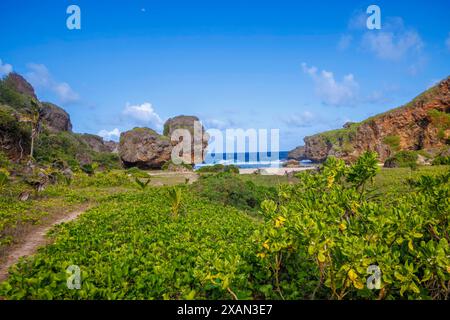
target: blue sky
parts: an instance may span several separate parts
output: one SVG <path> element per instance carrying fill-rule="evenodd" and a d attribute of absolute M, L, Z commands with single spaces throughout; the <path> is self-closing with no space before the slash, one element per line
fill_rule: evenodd
<path fill-rule="evenodd" d="M 450 1 L 442 1 L 222 1 L 98 1 L 1 0 L 0 5 L 0 76 L 12 70 L 24 75 L 33 84 L 40 99 L 58 104 L 69 112 L 76 132 L 100 133 L 117 141 L 115 134 L 136 126 L 146 126 L 160 130 L 165 119 L 180 114 L 198 115 L 207 127 L 230 128 L 280 129 L 281 149 L 286 150 L 303 144 L 303 136 L 341 127 L 346 121 L 359 121 L 407 102 L 437 81 L 450 75 Z M 366 9 L 371 3 L 381 7 L 382 30 L 368 30 L 365 25 L 367 17 Z M 66 9 L 71 3 L 81 7 L 81 30 L 68 30 L 66 26 Z"/>

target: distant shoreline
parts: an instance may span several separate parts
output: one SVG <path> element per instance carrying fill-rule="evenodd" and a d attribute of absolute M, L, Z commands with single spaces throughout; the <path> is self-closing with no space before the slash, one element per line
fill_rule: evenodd
<path fill-rule="evenodd" d="M 276 175 L 280 176 L 292 173 L 316 169 L 316 166 L 310 166 L 308 167 L 284 168 L 261 168 L 257 169 L 241 168 L 239 170 L 239 174 L 244 175 L 252 174 L 269 175 Z"/>

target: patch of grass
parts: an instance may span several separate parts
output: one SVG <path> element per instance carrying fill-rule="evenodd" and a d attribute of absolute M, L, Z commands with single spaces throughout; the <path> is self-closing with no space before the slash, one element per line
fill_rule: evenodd
<path fill-rule="evenodd" d="M 389 146 L 392 151 L 398 151 L 400 148 L 400 137 L 397 135 L 390 135 L 383 138 L 383 143 Z"/>
<path fill-rule="evenodd" d="M 374 179 L 373 189 L 376 189 L 378 194 L 382 194 L 386 196 L 391 196 L 395 197 L 403 193 L 408 192 L 410 188 L 407 183 L 407 180 L 412 178 L 414 179 L 419 177 L 423 175 L 436 176 L 446 173 L 450 170 L 450 166 L 421 166 L 413 171 L 409 168 L 382 168 Z"/>
<path fill-rule="evenodd" d="M 238 174 L 239 173 L 239 169 L 237 166 L 233 165 L 214 164 L 216 165 L 212 165 L 204 166 L 196 170 L 199 173 L 218 173 L 225 172 L 229 173 Z"/>

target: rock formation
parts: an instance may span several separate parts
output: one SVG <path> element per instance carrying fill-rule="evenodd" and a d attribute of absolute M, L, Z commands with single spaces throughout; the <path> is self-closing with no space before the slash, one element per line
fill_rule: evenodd
<path fill-rule="evenodd" d="M 378 152 L 380 161 L 384 161 L 393 154 L 401 150 L 423 150 L 434 152 L 448 147 L 450 132 L 450 77 L 425 92 L 406 105 L 375 116 L 359 123 L 347 123 L 345 128 L 326 132 L 305 138 L 304 156 L 308 159 L 319 162 L 323 161 L 329 156 L 335 156 L 351 162 L 366 150 Z M 292 150 L 292 154 L 301 154 L 301 149 Z"/>
<path fill-rule="evenodd" d="M 305 147 L 303 146 L 299 146 L 288 153 L 288 160 L 298 160 L 296 161 L 306 160 L 307 158 L 305 152 Z"/>
<path fill-rule="evenodd" d="M 68 159 L 76 161 L 81 165 L 91 163 L 95 158 L 99 158 L 99 153 L 117 152 L 117 142 L 106 142 L 100 137 L 93 135 L 81 135 L 72 132 L 72 125 L 69 114 L 63 109 L 51 103 L 39 101 L 32 86 L 21 75 L 11 72 L 6 78 L 0 80 L 0 151 L 6 155 L 10 160 L 18 162 L 26 160 L 30 153 L 31 137 L 31 129 L 30 120 L 38 111 L 38 134 L 35 141 L 35 157 L 37 161 L 41 159 L 51 162 L 62 155 Z"/>
<path fill-rule="evenodd" d="M 42 121 L 47 128 L 52 132 L 56 132 L 67 131 L 72 132 L 72 125 L 69 114 L 63 109 L 51 103 L 44 102 L 46 103 L 42 103 L 41 112 Z"/>
<path fill-rule="evenodd" d="M 172 147 L 169 138 L 159 134 L 153 130 L 148 128 L 134 128 L 134 129 L 126 132 L 122 132 L 120 138 L 119 151 L 119 155 L 123 163 L 124 167 L 131 167 L 135 166 L 144 169 L 148 169 L 161 168 L 166 161 L 170 160 Z"/>
<path fill-rule="evenodd" d="M 199 119 L 194 116 L 186 116 L 182 115 L 168 119 L 164 125 L 164 132 L 162 136 L 150 128 L 136 128 L 121 134 L 119 148 L 119 154 L 124 166 L 127 167 L 135 166 L 145 169 L 152 169 L 161 168 L 165 162 L 171 160 L 172 148 L 182 141 L 183 137 L 177 140 L 172 136 L 176 129 L 184 129 L 188 130 L 191 136 L 191 154 L 181 155 L 185 163 L 194 163 L 203 161 L 205 152 L 208 142 L 208 138 L 202 125 L 198 129 L 198 134 L 194 134 L 194 126 L 197 121 L 199 124 Z M 194 158 L 195 153 L 200 156 L 199 160 Z"/>
<path fill-rule="evenodd" d="M 96 152 L 108 152 L 117 153 L 118 151 L 118 143 L 117 143 L 113 141 L 106 141 L 101 137 L 96 135 L 90 134 L 83 134 L 79 136 L 83 141 L 87 143 L 92 150 Z"/>
<path fill-rule="evenodd" d="M 13 89 L 17 92 L 31 97 L 35 99 L 37 99 L 34 89 L 31 84 L 26 81 L 22 76 L 18 74 L 13 72 L 14 73 L 10 73 L 5 79 L 5 84 L 6 82 L 7 86 Z"/>

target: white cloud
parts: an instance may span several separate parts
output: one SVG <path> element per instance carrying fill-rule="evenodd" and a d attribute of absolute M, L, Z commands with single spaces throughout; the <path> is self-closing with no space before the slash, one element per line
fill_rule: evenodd
<path fill-rule="evenodd" d="M 60 99 L 64 102 L 73 102 L 78 100 L 79 99 L 79 95 L 71 89 L 71 87 L 65 82 L 61 82 L 63 83 L 55 84 L 55 85 L 53 89 Z"/>
<path fill-rule="evenodd" d="M 302 68 L 304 73 L 309 75 L 313 80 L 315 84 L 315 89 L 316 93 L 324 104 L 334 106 L 351 106 L 355 104 L 358 95 L 359 85 L 355 80 L 353 74 L 345 75 L 342 81 L 336 81 L 332 72 L 322 70 L 321 72 L 315 67 L 308 67 L 306 63 L 302 63 Z"/>
<path fill-rule="evenodd" d="M 419 35 L 414 31 L 409 31 L 401 34 L 397 34 L 392 32 L 382 32 L 366 33 L 363 37 L 363 47 L 374 53 L 378 58 L 388 60 L 398 60 L 404 57 L 409 52 L 414 51 L 418 51 L 423 47 L 423 43 Z"/>
<path fill-rule="evenodd" d="M 105 139 L 106 140 L 117 140 L 120 136 L 121 131 L 117 128 L 114 129 L 110 131 L 104 130 L 99 131 L 98 135 Z"/>
<path fill-rule="evenodd" d="M 233 120 L 229 119 L 216 119 L 211 118 L 203 120 L 203 123 L 206 129 L 215 129 L 222 130 L 234 128 L 236 125 L 236 124 Z"/>
<path fill-rule="evenodd" d="M 402 18 L 397 17 L 387 19 L 387 22 L 383 25 L 381 30 L 376 30 L 368 31 L 363 34 L 361 43 L 363 48 L 375 54 L 378 58 L 386 60 L 399 60 L 403 58 L 408 54 L 419 54 L 424 45 L 424 44 L 420 36 L 416 31 L 405 28 L 404 23 Z"/>
<path fill-rule="evenodd" d="M 450 51 L 450 33 L 449 31 L 448 38 L 446 40 L 446 45 L 448 50 Z"/>
<path fill-rule="evenodd" d="M 356 11 L 350 19 L 347 26 L 349 30 L 361 30 L 366 29 L 366 25 L 368 15 L 364 12 L 359 10 L 357 11 Z"/>
<path fill-rule="evenodd" d="M 27 66 L 30 71 L 26 75 L 27 80 L 36 88 L 49 91 L 56 95 L 61 103 L 70 103 L 75 102 L 79 100 L 79 95 L 72 89 L 68 83 L 64 82 L 58 82 L 54 80 L 50 73 L 48 69 L 45 65 L 41 64 L 30 63 Z"/>
<path fill-rule="evenodd" d="M 123 115 L 128 118 L 133 120 L 138 123 L 143 125 L 155 128 L 160 129 L 162 128 L 163 122 L 159 115 L 155 111 L 150 103 L 146 102 L 139 105 L 131 105 L 128 103 L 123 111 Z"/>
<path fill-rule="evenodd" d="M 13 71 L 13 69 L 12 65 L 4 63 L 3 63 L 1 59 L 0 60 L 0 77 L 1 77 L 8 74 Z"/>
<path fill-rule="evenodd" d="M 301 127 L 303 128 L 312 126 L 318 122 L 315 115 L 309 111 L 305 111 L 301 113 L 293 114 L 289 115 L 289 117 L 282 120 L 288 125 L 294 127 Z"/>

